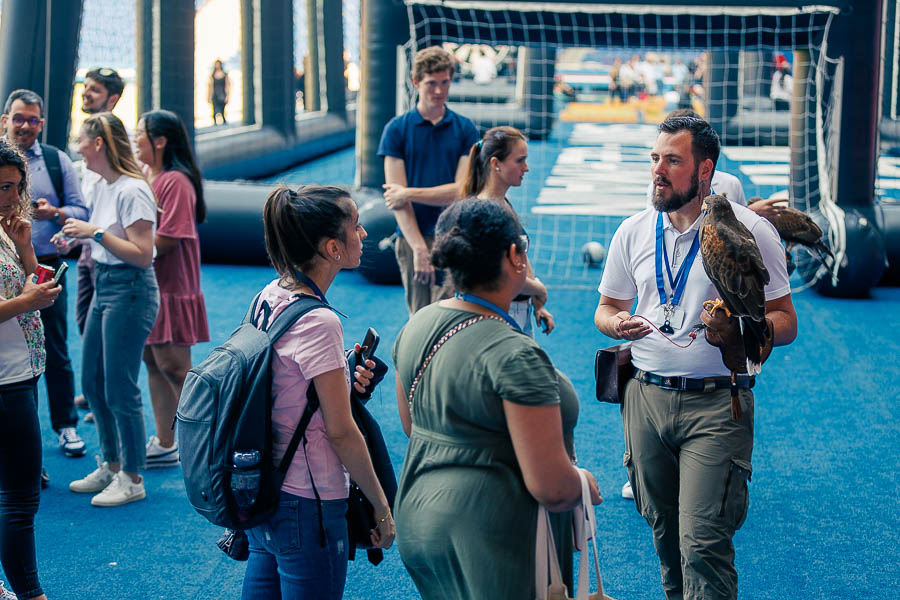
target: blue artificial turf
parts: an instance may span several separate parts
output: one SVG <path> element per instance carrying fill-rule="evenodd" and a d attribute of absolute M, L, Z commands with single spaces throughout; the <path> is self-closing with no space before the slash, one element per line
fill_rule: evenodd
<path fill-rule="evenodd" d="M 741 595 L 746 598 L 893 598 L 900 583 L 900 569 L 895 558 L 900 544 L 897 461 L 900 447 L 897 318 L 900 307 L 900 289 L 876 288 L 867 300 L 826 299 L 810 291 L 795 295 L 801 333 L 793 345 L 775 350 L 756 389 L 756 443 L 749 518 L 735 539 Z M 146 471 L 147 500 L 115 509 L 90 507 L 90 496 L 68 492 L 67 483 L 91 471 L 98 444 L 93 425 L 78 425 L 89 447 L 88 458 L 66 459 L 56 447 L 42 388 L 40 406 L 44 437 L 44 462 L 53 480 L 44 494 L 36 525 L 40 574 L 49 598 L 184 599 L 237 598 L 244 566 L 229 560 L 213 545 L 220 531 L 195 513 L 186 500 L 179 468 Z M 657 599 L 662 597 L 649 527 L 618 491 L 624 480 L 622 430 L 617 407 L 593 401 L 592 352 L 608 342 L 591 324 L 597 296 L 590 291 L 552 289 L 549 307 L 557 317 L 557 331 L 540 339 L 557 366 L 572 378 L 582 403 L 576 440 L 580 464 L 594 471 L 606 500 L 597 510 L 603 574 L 608 593 L 621 600 Z M 401 287 L 374 286 L 352 272 L 339 275 L 328 295 L 331 302 L 350 316 L 344 322 L 346 344 L 361 339 L 369 325 L 382 334 L 381 357 L 388 357 L 390 347 L 406 316 Z M 203 280 L 213 341 L 222 341 L 239 321 L 252 295 L 273 276 L 267 267 L 203 266 Z M 350 565 L 346 599 L 393 599 L 418 597 L 394 548 L 377 568 L 360 559 Z M 389 374 L 369 405 L 383 428 L 398 473 L 406 443 L 396 415 L 393 377 Z M 81 367 L 80 342 L 73 327 L 69 344 L 76 369 Z M 141 373 L 148 433 L 154 431 L 145 374 Z M 205 356 L 213 344 L 194 347 L 194 362 Z"/>

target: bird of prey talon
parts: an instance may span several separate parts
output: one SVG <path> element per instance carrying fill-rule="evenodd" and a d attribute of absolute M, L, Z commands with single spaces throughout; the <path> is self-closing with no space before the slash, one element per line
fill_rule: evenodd
<path fill-rule="evenodd" d="M 703 302 L 704 308 L 710 316 L 714 316 L 716 310 L 723 310 L 727 317 L 731 318 L 731 313 L 727 307 L 722 299 L 717 298 L 714 300 L 708 300 Z"/>

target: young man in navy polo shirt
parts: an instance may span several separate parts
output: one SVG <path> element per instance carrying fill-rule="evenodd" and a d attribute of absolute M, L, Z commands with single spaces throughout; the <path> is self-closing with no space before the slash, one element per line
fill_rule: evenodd
<path fill-rule="evenodd" d="M 459 183 L 466 173 L 469 151 L 479 138 L 477 129 L 472 121 L 450 110 L 446 104 L 454 68 L 453 57 L 439 46 L 420 50 L 414 58 L 411 78 L 418 92 L 418 103 L 410 111 L 394 118 L 385 126 L 377 154 L 384 157 L 385 178 L 384 195 L 386 205 L 394 212 L 398 225 L 398 236 L 395 248 L 410 314 L 435 301 L 449 295 L 440 276 L 431 265 L 429 256 L 436 222 L 443 208 L 459 198 Z"/>

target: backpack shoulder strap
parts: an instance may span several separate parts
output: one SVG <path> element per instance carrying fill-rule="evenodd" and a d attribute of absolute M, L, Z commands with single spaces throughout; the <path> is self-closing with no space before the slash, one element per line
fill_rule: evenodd
<path fill-rule="evenodd" d="M 260 291 L 254 298 L 243 319 L 242 324 L 250 323 L 256 325 L 254 322 L 254 318 L 262 295 L 262 291 Z"/>
<path fill-rule="evenodd" d="M 56 147 L 46 144 L 40 143 L 43 159 L 49 175 L 50 179 L 59 202 L 61 208 L 65 203 L 62 171 L 59 151 Z"/>
<path fill-rule="evenodd" d="M 330 306 L 316 297 L 303 294 L 299 294 L 283 311 L 276 316 L 267 330 L 271 343 L 275 342 L 303 316 L 310 311 L 319 308 L 330 308 Z"/>
<path fill-rule="evenodd" d="M 314 414 L 318 409 L 320 404 L 318 396 L 312 381 L 310 381 L 307 392 L 307 405 L 279 464 L 277 471 L 281 476 L 285 476 L 302 439 L 305 437 L 305 432 Z"/>
<path fill-rule="evenodd" d="M 303 294 L 299 294 L 274 320 L 267 331 L 271 343 L 275 343 L 297 320 L 310 311 L 319 308 L 330 308 L 330 306 L 316 297 Z M 276 471 L 282 479 L 285 475 L 301 441 L 305 436 L 305 431 L 313 415 L 319 407 L 319 399 L 314 386 L 311 381 L 307 391 L 307 405 Z M 254 307 L 259 299 L 257 296 Z"/>

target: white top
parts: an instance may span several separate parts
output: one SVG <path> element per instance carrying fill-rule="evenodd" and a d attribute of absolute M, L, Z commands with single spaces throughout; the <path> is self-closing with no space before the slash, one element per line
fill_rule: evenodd
<path fill-rule="evenodd" d="M 81 187 L 82 196 L 89 212 L 92 208 L 93 197 L 96 186 L 102 178 L 98 173 L 88 170 L 85 164 L 82 160 L 81 164 L 82 168 Z"/>
<path fill-rule="evenodd" d="M 15 315 L 0 323 L 0 386 L 20 382 L 39 376 L 44 370 L 46 356 L 43 329 L 39 311 L 32 311 Z M 11 240 L 0 229 L 0 298 L 4 301 L 8 301 L 18 296 L 24 287 L 26 273 Z"/>
<path fill-rule="evenodd" d="M 774 100 L 780 100 L 791 101 L 793 94 L 793 83 L 792 76 L 777 69 L 773 75 L 770 91 L 770 98 Z"/>
<path fill-rule="evenodd" d="M 493 60 L 483 54 L 473 60 L 472 69 L 475 84 L 490 84 L 497 76 L 497 67 Z"/>
<path fill-rule="evenodd" d="M 747 201 L 739 179 L 735 176 L 717 169 L 714 173 L 711 182 L 711 186 L 714 193 L 725 196 L 730 201 L 746 207 Z M 654 189 L 653 181 L 648 184 L 647 199 L 647 208 L 652 208 L 652 200 Z"/>
<path fill-rule="evenodd" d="M 659 294 L 656 282 L 655 251 L 655 232 L 658 211 L 648 209 L 625 220 L 615 233 L 611 241 L 599 290 L 603 296 L 620 300 L 638 299 L 634 313 L 651 319 L 658 327 L 661 323 Z M 664 376 L 677 376 L 697 378 L 729 375 L 717 348 L 708 344 L 702 332 L 688 349 L 677 348 L 655 331 L 631 344 L 632 360 L 637 368 Z M 754 235 L 771 280 L 765 289 L 766 301 L 790 294 L 784 249 L 773 224 L 746 208 L 731 204 L 736 216 Z M 701 323 L 699 315 L 704 301 L 716 299 L 717 293 L 702 265 L 702 258 L 698 252 L 690 271 L 679 306 L 685 311 L 684 324 L 668 337 L 683 345 L 690 341 L 688 334 L 694 325 Z M 664 244 L 673 275 L 681 265 L 700 227 L 702 215 L 682 234 L 671 223 L 667 214 L 663 212 Z M 673 295 L 666 275 L 663 279 L 668 297 Z"/>
<path fill-rule="evenodd" d="M 118 237 L 126 239 L 125 229 L 141 219 L 152 223 L 152 235 L 154 240 L 157 220 L 157 212 L 156 203 L 150 187 L 145 180 L 122 175 L 110 185 L 103 177 L 94 185 L 92 193 L 90 223 Z M 91 258 L 98 263 L 113 265 L 126 264 L 123 260 L 119 259 L 101 245 L 91 240 Z M 156 251 L 154 246 L 153 254 L 155 259 Z"/>

